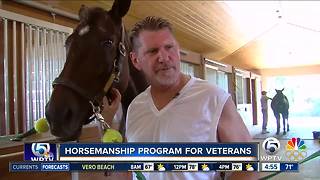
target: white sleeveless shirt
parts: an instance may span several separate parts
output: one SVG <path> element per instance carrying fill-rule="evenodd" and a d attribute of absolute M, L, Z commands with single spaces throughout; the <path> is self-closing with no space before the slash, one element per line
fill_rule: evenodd
<path fill-rule="evenodd" d="M 206 81 L 192 77 L 182 89 L 177 97 L 172 100 L 163 108 L 159 111 L 154 104 L 151 95 L 149 87 L 132 101 L 128 109 L 127 115 L 126 134 L 128 142 L 217 142 L 217 126 L 225 103 L 230 95 L 223 90 L 210 84 Z M 147 179 L 213 179 L 214 172 L 199 172 L 195 173 L 179 172 L 160 173 L 152 172 L 150 173 L 143 173 Z"/>

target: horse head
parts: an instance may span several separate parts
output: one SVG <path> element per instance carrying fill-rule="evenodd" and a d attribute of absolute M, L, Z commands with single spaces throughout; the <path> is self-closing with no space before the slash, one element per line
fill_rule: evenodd
<path fill-rule="evenodd" d="M 285 110 L 288 110 L 289 106 L 289 103 L 287 97 L 283 94 L 284 88 L 280 90 L 275 89 L 276 93 L 276 94 L 273 98 L 271 102 L 271 107 L 273 110 L 274 111 L 281 112 Z"/>
<path fill-rule="evenodd" d="M 279 102 L 277 103 L 282 103 L 283 101 L 284 98 L 285 100 L 285 95 L 283 94 L 284 88 L 280 90 L 275 89 L 276 93 L 276 94 L 273 99 L 273 100 Z"/>
<path fill-rule="evenodd" d="M 283 96 L 283 94 L 284 88 L 280 90 L 275 89 L 276 93 L 276 95 Z"/>
<path fill-rule="evenodd" d="M 102 97 L 106 94 L 109 99 L 113 99 L 110 90 L 111 86 L 116 87 L 123 94 L 128 84 L 128 64 L 126 52 L 126 34 L 122 22 L 122 17 L 128 12 L 131 0 L 115 0 L 111 10 L 107 11 L 98 7 L 90 8 L 82 6 L 79 11 L 80 22 L 66 41 L 67 56 L 65 64 L 62 71 L 53 83 L 54 88 L 49 101 L 46 106 L 46 117 L 50 126 L 51 133 L 63 140 L 73 140 L 78 138 L 81 133 L 82 125 L 89 123 L 89 118 L 93 112 L 93 104 L 98 105 L 102 103 Z"/>

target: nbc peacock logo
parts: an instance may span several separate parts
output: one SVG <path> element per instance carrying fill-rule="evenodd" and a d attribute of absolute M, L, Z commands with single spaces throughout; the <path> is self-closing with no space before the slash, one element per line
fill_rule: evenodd
<path fill-rule="evenodd" d="M 304 140 L 303 140 L 299 138 L 293 138 L 287 142 L 286 149 L 286 157 L 291 161 L 300 161 L 304 159 L 307 155 L 307 151 L 306 150 L 307 148 L 305 144 Z"/>

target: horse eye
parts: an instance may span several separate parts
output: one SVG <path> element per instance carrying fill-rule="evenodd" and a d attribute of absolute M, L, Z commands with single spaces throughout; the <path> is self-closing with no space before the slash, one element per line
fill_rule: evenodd
<path fill-rule="evenodd" d="M 113 41 L 109 39 L 109 40 L 104 41 L 103 40 L 102 45 L 107 47 L 110 48 L 112 47 L 113 43 Z"/>

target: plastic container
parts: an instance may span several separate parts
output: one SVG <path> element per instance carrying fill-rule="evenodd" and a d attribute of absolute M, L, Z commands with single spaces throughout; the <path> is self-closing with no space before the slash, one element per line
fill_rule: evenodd
<path fill-rule="evenodd" d="M 313 131 L 313 138 L 316 139 L 320 139 L 320 131 Z"/>

